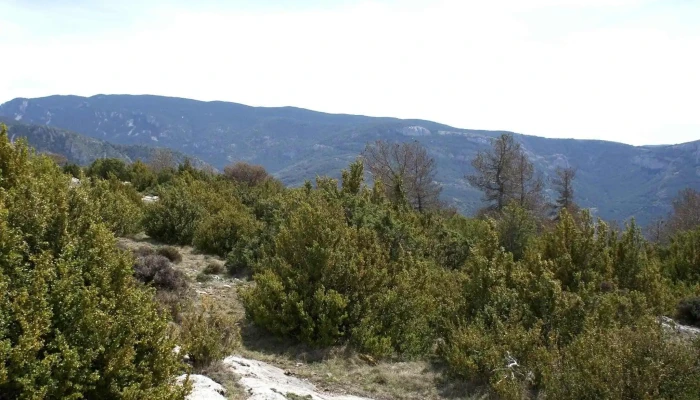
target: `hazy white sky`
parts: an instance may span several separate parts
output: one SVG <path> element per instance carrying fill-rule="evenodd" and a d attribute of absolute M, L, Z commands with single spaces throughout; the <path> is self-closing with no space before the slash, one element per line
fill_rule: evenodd
<path fill-rule="evenodd" d="M 550 137 L 598 138 L 636 144 L 677 143 L 700 139 L 700 0 L 432 0 L 297 1 L 135 0 L 111 1 L 69 0 L 0 0 L 0 103 L 14 98 L 64 94 L 91 95 L 103 93 L 154 94 L 208 100 L 224 100 L 259 106 L 297 106 L 321 111 L 427 119 L 463 128 L 505 130 Z"/>

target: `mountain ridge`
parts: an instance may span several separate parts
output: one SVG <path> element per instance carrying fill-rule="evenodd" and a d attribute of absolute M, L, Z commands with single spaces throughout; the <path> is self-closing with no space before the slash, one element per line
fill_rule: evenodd
<path fill-rule="evenodd" d="M 122 145 L 114 144 L 98 139 L 86 136 L 70 131 L 44 125 L 28 124 L 0 117 L 0 124 L 7 125 L 9 138 L 13 141 L 20 137 L 25 139 L 39 153 L 57 154 L 66 157 L 67 162 L 83 165 L 87 165 L 100 158 L 117 158 L 129 163 L 139 160 L 146 162 L 151 161 L 158 151 L 166 150 L 170 153 L 174 162 L 180 163 L 189 158 L 192 163 L 199 167 L 205 167 L 209 165 L 200 160 L 186 155 L 180 152 L 165 148 L 140 145 Z"/>
<path fill-rule="evenodd" d="M 0 104 L 0 107 L 17 101 L 30 100 L 39 101 L 52 99 L 69 99 L 84 100 L 105 98 L 109 97 L 136 98 L 168 99 L 196 103 L 235 106 L 251 110 L 259 110 L 282 111 L 287 110 L 334 117 L 343 117 L 381 120 L 431 124 L 458 131 L 471 132 L 488 132 L 495 135 L 506 134 L 511 134 L 549 140 L 571 140 L 579 142 L 596 142 L 611 143 L 638 148 L 643 147 L 661 147 L 700 143 L 700 139 L 686 142 L 659 144 L 647 144 L 637 145 L 605 139 L 582 139 L 570 137 L 549 137 L 532 134 L 528 134 L 500 129 L 480 129 L 458 128 L 454 126 L 418 118 L 402 118 L 386 116 L 373 116 L 364 114 L 338 113 L 315 110 L 308 108 L 293 106 L 252 106 L 241 103 L 222 100 L 201 100 L 175 96 L 165 96 L 150 94 L 118 94 L 98 94 L 90 96 L 66 95 L 53 95 L 34 98 L 19 97 Z"/>
<path fill-rule="evenodd" d="M 205 101 L 150 95 L 97 95 L 90 97 L 56 95 L 36 99 L 18 98 L 0 105 L 0 115 L 35 124 L 47 124 L 120 145 L 152 145 L 168 147 L 199 158 L 219 168 L 231 162 L 244 161 L 262 165 L 288 185 L 297 185 L 318 175 L 339 176 L 339 171 L 356 158 L 368 142 L 383 140 L 403 142 L 417 140 L 425 146 L 438 163 L 437 180 L 442 184 L 445 199 L 466 213 L 472 213 L 481 206 L 481 194 L 466 182 L 463 175 L 472 172 L 470 161 L 478 151 L 487 149 L 492 138 L 509 131 L 462 129 L 427 120 L 326 113 L 295 107 L 256 107 L 220 101 Z M 589 139 L 554 139 L 513 133 L 544 178 L 551 178 L 557 166 L 575 166 L 579 171 L 575 185 L 578 202 L 583 206 L 593 208 L 602 218 L 622 221 L 634 215 L 643 223 L 666 213 L 675 194 L 684 187 L 700 188 L 700 140 L 681 144 L 637 146 L 610 141 Z"/>

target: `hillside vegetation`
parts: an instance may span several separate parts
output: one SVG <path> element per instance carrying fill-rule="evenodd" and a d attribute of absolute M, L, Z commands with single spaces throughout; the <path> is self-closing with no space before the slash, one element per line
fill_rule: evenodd
<path fill-rule="evenodd" d="M 128 194 L 121 186 L 107 181 L 85 181 L 78 187 L 69 188 L 70 178 L 49 158 L 38 156 L 22 141 L 10 144 L 4 125 L 0 130 L 0 399 L 78 399 L 83 398 L 184 399 L 184 390 L 173 385 L 174 377 L 186 368 L 172 352 L 176 342 L 169 334 L 167 319 L 159 311 L 152 292 L 133 279 L 133 259 L 117 248 L 111 228 L 120 234 L 135 229 L 133 225 L 123 223 L 123 216 L 139 209 L 140 200 L 131 201 Z"/>
<path fill-rule="evenodd" d="M 23 138 L 38 152 L 58 156 L 59 161 L 81 165 L 87 165 L 100 158 L 113 158 L 122 160 L 130 163 L 139 160 L 146 162 L 150 162 L 158 157 L 166 156 L 178 163 L 182 163 L 188 158 L 198 166 L 205 167 L 205 163 L 179 152 L 168 149 L 142 145 L 120 145 L 109 143 L 103 140 L 85 136 L 77 133 L 43 125 L 25 124 L 0 118 L 0 123 L 5 122 L 8 128 L 8 135 L 10 139 Z"/>
<path fill-rule="evenodd" d="M 481 206 L 481 193 L 464 179 L 465 174 L 474 173 L 470 163 L 477 153 L 489 147 L 490 140 L 504 132 L 460 129 L 429 121 L 321 113 L 292 107 L 266 108 L 223 102 L 203 102 L 185 99 L 153 96 L 98 95 L 89 98 L 76 96 L 55 96 L 33 99 L 15 99 L 0 106 L 0 115 L 18 122 L 43 125 L 70 130 L 86 136 L 122 145 L 145 145 L 167 147 L 200 159 L 219 169 L 232 162 L 241 161 L 261 165 L 287 185 L 298 186 L 317 176 L 329 176 L 339 179 L 341 170 L 354 160 L 367 144 L 379 140 L 386 142 L 420 142 L 438 165 L 435 179 L 443 188 L 442 199 L 468 215 L 473 215 Z M 614 142 L 583 140 L 551 139 L 515 134 L 515 140 L 521 144 L 545 181 L 556 178 L 556 168 L 574 167 L 579 171 L 575 186 L 580 204 L 602 218 L 622 222 L 633 216 L 643 225 L 668 213 L 671 200 L 686 186 L 700 191 L 700 142 L 665 146 L 636 147 Z M 561 126 L 562 135 L 566 134 L 567 126 Z"/>
<path fill-rule="evenodd" d="M 529 179 L 525 151 L 505 135 L 492 142 L 474 160 L 473 181 L 481 183 L 488 202 L 478 218 L 469 218 L 441 206 L 416 202 L 421 174 L 397 173 L 367 185 L 361 159 L 346 166 L 339 181 L 325 176 L 291 189 L 257 167 L 238 163 L 218 174 L 194 168 L 191 164 L 171 165 L 126 164 L 117 160 L 99 160 L 87 168 L 71 171 L 82 179 L 78 188 L 69 189 L 69 178 L 46 158 L 33 155 L 22 142 L 10 146 L 4 133 L 0 141 L 0 284 L 7 288 L 0 302 L 0 391 L 13 397 L 168 398 L 181 395 L 170 383 L 182 368 L 171 350 L 178 340 L 195 370 L 202 371 L 236 346 L 237 324 L 219 310 L 231 304 L 182 304 L 178 295 L 188 283 L 171 265 L 178 259 L 172 250 L 136 252 L 133 257 L 115 249 L 113 234 L 130 235 L 142 230 L 159 243 L 193 246 L 199 252 L 224 256 L 228 273 L 253 279 L 239 291 L 247 321 L 265 334 L 320 349 L 342 345 L 370 362 L 429 360 L 447 381 L 464 383 L 464 397 L 474 394 L 503 399 L 540 398 L 559 399 L 700 398 L 700 340 L 688 341 L 664 330 L 658 319 L 662 314 L 698 324 L 700 320 L 700 222 L 664 231 L 664 241 L 648 242 L 634 220 L 618 231 L 576 203 L 570 183 L 579 177 L 559 169 L 553 213 L 538 201 L 536 179 Z M 507 180 L 492 172 L 489 158 L 507 154 Z M 141 203 L 139 192 L 157 195 L 157 201 Z M 690 205 L 700 195 L 689 189 Z M 676 212 L 684 211 L 683 202 L 678 202 Z"/>

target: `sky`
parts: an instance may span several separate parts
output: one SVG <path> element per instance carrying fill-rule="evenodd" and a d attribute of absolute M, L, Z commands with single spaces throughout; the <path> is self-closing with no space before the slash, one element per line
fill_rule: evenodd
<path fill-rule="evenodd" d="M 681 143 L 700 139 L 700 0 L 347 0 L 259 0 L 255 1 L 179 0 L 0 0 L 0 103 L 19 97 L 31 98 L 59 94 L 152 94 L 205 100 L 224 100 L 256 106 L 295 106 L 326 112 L 427 119 L 460 128 L 504 130 L 539 136 L 612 140 L 636 145 Z"/>

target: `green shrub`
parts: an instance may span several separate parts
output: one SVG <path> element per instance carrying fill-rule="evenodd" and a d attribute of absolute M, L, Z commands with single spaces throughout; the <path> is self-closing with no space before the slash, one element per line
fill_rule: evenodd
<path fill-rule="evenodd" d="M 349 327 L 356 324 L 379 287 L 386 278 L 388 261 L 372 233 L 364 229 L 357 230 L 347 227 L 342 212 L 318 197 L 313 205 L 304 203 L 294 212 L 277 237 L 276 244 L 277 255 L 261 260 L 262 271 L 255 276 L 256 286 L 241 293 L 247 313 L 257 324 L 274 333 L 284 336 L 291 336 L 308 343 L 323 345 L 333 344 L 349 333 Z"/>
<path fill-rule="evenodd" d="M 447 278 L 433 272 L 438 270 L 433 264 L 420 262 L 403 252 L 400 245 L 393 249 L 383 246 L 376 233 L 366 227 L 349 226 L 347 222 L 348 211 L 328 195 L 329 188 L 314 191 L 300 201 L 282 226 L 271 248 L 275 251 L 264 251 L 261 259 L 256 263 L 255 286 L 241 291 L 242 298 L 248 317 L 258 325 L 277 335 L 291 337 L 306 343 L 322 346 L 350 342 L 356 345 L 362 350 L 377 356 L 388 356 L 396 353 L 408 356 L 426 354 L 433 345 L 439 313 L 444 310 L 443 297 L 436 294 L 443 290 Z M 393 251 L 396 259 L 391 261 Z"/>
<path fill-rule="evenodd" d="M 245 214 L 241 214 L 243 207 L 238 200 L 237 194 L 233 185 L 225 181 L 215 181 L 201 180 L 185 171 L 158 189 L 159 201 L 147 206 L 144 225 L 147 234 L 156 239 L 166 243 L 186 245 L 195 244 L 193 240 L 195 236 L 204 235 L 199 243 L 200 250 L 225 255 L 228 250 L 227 246 L 234 242 L 239 222 L 237 218 Z M 212 216 L 219 214 L 225 219 L 222 225 L 212 217 Z M 242 221 L 240 226 L 246 226 L 246 222 Z M 229 233 L 233 233 L 234 238 L 229 237 Z"/>
<path fill-rule="evenodd" d="M 75 178 L 81 178 L 82 174 L 82 170 L 81 170 L 80 166 L 77 165 L 73 163 L 66 163 L 62 168 L 63 172 Z"/>
<path fill-rule="evenodd" d="M 480 318 L 467 325 L 453 328 L 441 352 L 453 375 L 479 385 L 486 385 L 502 399 L 516 399 L 527 398 L 527 393 L 536 388 L 541 360 L 546 358 L 546 352 L 541 345 L 538 329 L 526 329 L 513 321 L 507 321 L 497 327 L 492 328 Z"/>
<path fill-rule="evenodd" d="M 38 398 L 59 399 L 101 398 L 156 399 L 184 399 L 185 390 L 174 385 L 174 377 L 182 371 L 182 365 L 172 351 L 175 344 L 168 334 L 167 323 L 153 299 L 153 290 L 146 289 L 132 278 L 132 259 L 127 253 L 118 249 L 113 235 L 102 221 L 87 190 L 69 190 L 69 177 L 61 172 L 53 162 L 33 155 L 22 140 L 9 144 L 4 128 L 0 131 L 0 397 L 10 399 Z"/>
<path fill-rule="evenodd" d="M 664 272 L 667 277 L 676 282 L 688 285 L 696 285 L 700 284 L 700 229 L 696 229 L 691 231 L 681 232 L 671 238 L 671 243 L 665 252 L 662 260 Z"/>
<path fill-rule="evenodd" d="M 204 184 L 196 181 L 190 181 L 184 178 L 178 178 L 170 185 L 160 190 L 158 201 L 147 206 L 144 221 L 145 232 L 150 236 L 165 243 L 187 245 L 192 243 L 192 239 L 200 221 L 207 213 L 206 205 L 202 200 L 203 194 L 208 190 Z"/>
<path fill-rule="evenodd" d="M 90 177 L 97 178 L 104 180 L 108 180 L 113 177 L 121 181 L 130 181 L 130 175 L 126 164 L 123 160 L 114 158 L 99 158 L 93 162 L 90 166 L 86 168 L 86 175 Z"/>
<path fill-rule="evenodd" d="M 143 205 L 140 196 L 133 187 L 123 184 L 114 178 L 110 180 L 93 179 L 91 180 L 83 180 L 78 188 L 74 189 L 77 193 L 87 193 L 97 213 L 99 213 L 102 220 L 115 234 L 121 236 L 138 233 L 142 230 L 143 210 Z"/>
<path fill-rule="evenodd" d="M 400 262 L 405 269 L 398 272 L 393 283 L 375 296 L 372 305 L 367 310 L 356 327 L 352 328 L 352 341 L 361 351 L 381 357 L 389 357 L 396 353 L 408 358 L 413 358 L 430 354 L 434 345 L 440 334 L 439 327 L 445 316 L 452 316 L 457 311 L 455 307 L 459 294 L 461 276 L 456 273 L 439 269 L 430 263 L 418 262 L 409 258 L 403 258 Z"/>
<path fill-rule="evenodd" d="M 700 297 L 695 297 L 691 298 L 685 299 L 678 304 L 676 312 L 676 316 L 679 321 L 685 324 L 694 325 L 700 327 Z"/>
<path fill-rule="evenodd" d="M 636 326 L 589 330 L 560 352 L 556 362 L 550 364 L 543 385 L 547 398 L 565 399 L 632 399 L 655 398 L 691 399 L 700 398 L 700 365 L 698 358 L 700 348 L 684 341 L 668 340 L 663 334 L 657 322 L 652 319 Z"/>
<path fill-rule="evenodd" d="M 237 243 L 247 237 L 252 236 L 256 229 L 256 224 L 253 215 L 241 204 L 236 205 L 230 205 L 219 211 L 218 213 L 212 214 L 202 220 L 197 229 L 194 238 L 193 244 L 195 248 L 204 253 L 218 255 L 224 257 L 232 250 Z"/>
<path fill-rule="evenodd" d="M 532 213 L 514 202 L 508 205 L 502 210 L 498 216 L 497 228 L 501 245 L 509 252 L 512 253 L 515 260 L 519 260 L 523 258 L 526 250 L 535 237 L 537 230 L 537 221 Z"/>
<path fill-rule="evenodd" d="M 189 355 L 195 369 L 200 370 L 230 354 L 240 343 L 240 336 L 239 329 L 234 318 L 226 314 L 220 309 L 208 298 L 204 298 L 199 306 L 192 309 L 183 316 L 180 335 L 183 350 Z"/>
<path fill-rule="evenodd" d="M 182 256 L 177 248 L 172 246 L 164 246 L 158 248 L 156 252 L 157 254 L 167 258 L 170 262 L 174 263 L 178 263 L 182 261 Z"/>
<path fill-rule="evenodd" d="M 229 274 L 234 275 L 245 272 L 253 273 L 254 267 L 260 256 L 261 249 L 259 236 L 254 237 L 243 237 L 238 240 L 231 251 L 227 255 L 225 264 Z"/>
<path fill-rule="evenodd" d="M 128 167 L 130 177 L 130 181 L 134 188 L 140 192 L 143 192 L 153 188 L 157 184 L 157 179 L 156 175 L 151 168 L 141 161 L 137 160 Z"/>
<path fill-rule="evenodd" d="M 197 274 L 196 278 L 195 278 L 197 282 L 203 283 L 212 281 L 213 279 L 214 278 L 210 275 L 202 272 L 202 273 Z"/>

